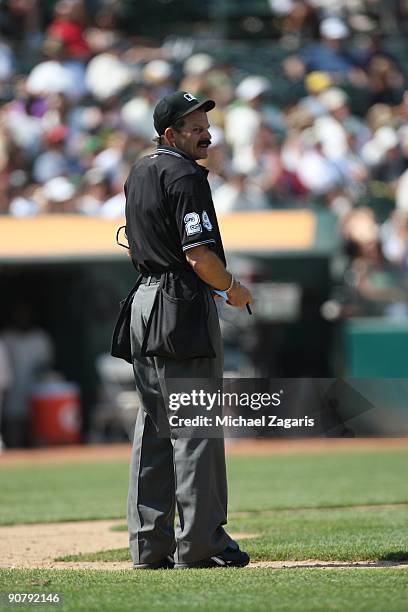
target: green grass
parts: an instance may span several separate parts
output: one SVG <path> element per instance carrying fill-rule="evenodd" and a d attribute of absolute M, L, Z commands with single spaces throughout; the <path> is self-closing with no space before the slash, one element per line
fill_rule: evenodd
<path fill-rule="evenodd" d="M 284 455 L 248 457 L 244 456 L 230 457 L 228 461 L 229 481 L 229 512 L 244 511 L 256 511 L 277 509 L 333 507 L 367 504 L 400 503 L 408 502 L 408 481 L 406 474 L 408 451 L 397 449 L 372 452 L 324 453 L 309 455 Z M 0 487 L 1 493 L 0 524 L 28 523 L 125 517 L 128 473 L 128 465 L 124 462 L 96 463 L 18 466 L 0 469 Z"/>
<path fill-rule="evenodd" d="M 397 569 L 332 569 L 326 570 L 297 568 L 282 570 L 260 569 L 240 569 L 139 572 L 50 570 L 1 570 L 0 575 L 0 591 L 55 592 L 62 594 L 63 603 L 53 608 L 62 612 L 89 612 L 136 611 L 163 612 L 169 610 L 185 611 L 250 612 L 273 611 L 302 612 L 326 612 L 330 610 L 364 612 L 404 612 L 408 607 L 408 580 L 406 571 Z"/>
<path fill-rule="evenodd" d="M 55 522 L 69 520 L 81 520 L 115 518 L 123 518 L 126 514 L 126 504 L 128 469 L 126 462 L 67 464 L 19 466 L 0 469 L 0 487 L 1 493 L 0 516 L 0 524 L 34 523 L 39 522 Z"/>
<path fill-rule="evenodd" d="M 244 531 L 257 535 L 242 542 L 254 560 L 298 560 L 311 559 L 351 561 L 364 560 L 408 560 L 408 482 L 406 476 L 408 452 L 401 449 L 384 449 L 378 451 L 323 453 L 229 458 L 230 519 L 228 529 L 234 532 Z M 408 609 L 408 569 L 382 568 L 352 569 L 296 568 L 286 569 L 249 568 L 241 570 L 191 570 L 183 572 L 157 572 L 72 570 L 0 570 L 0 591 L 60 592 L 65 601 L 55 609 L 63 611 L 110 612 L 142 611 L 163 612 L 168 610 L 233 612 L 282 611 L 293 612 L 338 610 L 342 612 L 354 611 L 381 612 L 404 611 Z M 0 469 L 0 524 L 27 523 L 125 517 L 128 467 L 125 462 L 97 463 L 19 466 Z M 128 560 L 131 568 L 128 549 L 81 556 L 88 559 Z"/>
<path fill-rule="evenodd" d="M 323 454 L 261 457 L 232 457 L 229 462 L 229 474 L 230 480 L 229 505 L 231 511 L 257 510 L 279 508 L 325 507 L 404 502 L 408 502 L 408 481 L 407 477 L 408 451 L 399 449 L 371 452 L 327 453 Z"/>
<path fill-rule="evenodd" d="M 390 560 L 408 561 L 408 534 L 406 528 L 408 521 L 408 507 L 385 508 L 379 509 L 373 507 L 368 509 L 338 510 L 311 510 L 274 512 L 267 516 L 255 514 L 244 518 L 232 518 L 227 525 L 230 532 L 256 533 L 257 537 L 241 540 L 241 545 L 250 555 L 252 560 L 295 560 L 318 559 L 327 561 Z M 118 549 L 90 554 L 61 557 L 59 560 L 70 561 L 82 560 L 93 561 L 130 561 L 129 549 Z"/>

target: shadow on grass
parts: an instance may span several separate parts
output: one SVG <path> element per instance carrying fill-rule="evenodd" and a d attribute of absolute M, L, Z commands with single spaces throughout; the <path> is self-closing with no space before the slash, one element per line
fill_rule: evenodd
<path fill-rule="evenodd" d="M 402 565 L 408 567 L 408 562 L 402 561 L 367 561 L 345 562 L 328 562 L 320 561 L 298 562 L 291 561 L 283 562 L 274 562 L 265 561 L 261 562 L 250 563 L 248 569 L 259 569 L 263 568 L 280 569 L 340 569 L 344 568 L 349 569 L 372 568 L 387 568 L 398 567 Z"/>
<path fill-rule="evenodd" d="M 229 518 L 231 519 L 248 518 L 260 516 L 272 516 L 279 513 L 289 513 L 293 514 L 300 513 L 307 511 L 325 511 L 323 512 L 340 511 L 371 510 L 401 508 L 408 507 L 408 502 L 374 503 L 349 505 L 317 506 L 287 507 L 278 507 L 271 509 L 252 510 L 229 512 Z"/>
<path fill-rule="evenodd" d="M 381 556 L 378 561 L 389 561 L 393 562 L 400 561 L 404 561 L 408 562 L 408 551 L 394 551 Z"/>

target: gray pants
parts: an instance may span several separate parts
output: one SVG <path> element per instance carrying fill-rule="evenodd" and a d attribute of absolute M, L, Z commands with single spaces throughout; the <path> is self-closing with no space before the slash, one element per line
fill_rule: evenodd
<path fill-rule="evenodd" d="M 212 298 L 208 291 L 209 315 L 209 332 L 217 357 L 213 359 L 201 358 L 182 361 L 160 358 L 141 357 L 140 350 L 146 326 L 158 285 L 154 283 L 140 286 L 135 295 L 132 306 L 131 333 L 133 363 L 136 386 L 143 409 L 139 411 L 136 422 L 130 469 L 128 504 L 128 524 L 130 548 L 134 564 L 157 562 L 174 553 L 176 562 L 185 563 L 202 560 L 220 552 L 228 546 L 237 546 L 223 529 L 227 516 L 227 488 L 224 446 L 224 440 L 219 438 L 181 438 L 173 439 L 158 436 L 155 424 L 159 418 L 165 418 L 166 412 L 160 381 L 172 378 L 222 378 L 223 368 L 223 352 L 217 310 Z M 179 519 L 174 529 L 176 505 Z"/>

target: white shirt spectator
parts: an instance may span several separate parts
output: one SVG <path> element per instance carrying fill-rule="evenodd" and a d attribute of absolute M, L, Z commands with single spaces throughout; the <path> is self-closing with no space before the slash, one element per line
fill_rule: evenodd
<path fill-rule="evenodd" d="M 243 211 L 256 210 L 268 208 L 269 203 L 263 191 L 258 187 L 245 180 L 244 175 L 238 175 L 233 177 L 227 182 L 213 192 L 213 201 L 217 214 L 225 214 L 237 211 Z"/>
<path fill-rule="evenodd" d="M 48 335 L 43 330 L 33 328 L 26 331 L 11 330 L 4 332 L 3 339 L 13 364 L 13 384 L 9 392 L 5 407 L 9 418 L 28 415 L 28 402 L 32 386 L 36 380 L 37 374 L 41 369 L 49 367 L 53 358 L 53 349 L 51 341 Z"/>
<path fill-rule="evenodd" d="M 226 111 L 225 116 L 225 135 L 227 143 L 234 149 L 234 155 L 239 155 L 239 150 L 243 147 L 251 145 L 260 126 L 262 121 L 262 117 L 260 112 L 246 105 L 235 105 Z"/>
<path fill-rule="evenodd" d="M 313 193 L 317 195 L 322 195 L 338 186 L 341 182 L 341 176 L 334 163 L 324 157 L 324 155 L 316 149 L 312 149 L 304 152 L 299 163 L 297 173 L 299 178 L 305 187 Z"/>
<path fill-rule="evenodd" d="M 66 67 L 62 62 L 56 61 L 45 61 L 34 66 L 27 79 L 27 90 L 34 95 L 42 95 L 46 94 L 59 93 L 63 94 L 72 100 L 78 99 L 84 92 L 83 80 L 78 73 L 78 69 L 74 63 L 68 63 Z"/>
<path fill-rule="evenodd" d="M 408 168 L 401 176 L 398 181 L 396 192 L 396 208 L 404 211 L 408 211 Z"/>
<path fill-rule="evenodd" d="M 314 123 L 314 129 L 317 139 L 322 143 L 322 150 L 325 156 L 330 159 L 335 159 L 340 158 L 346 155 L 348 150 L 347 133 L 340 123 L 332 117 L 328 116 L 323 116 L 316 119 Z"/>
<path fill-rule="evenodd" d="M 23 196 L 19 196 L 12 199 L 9 206 L 9 212 L 12 216 L 21 218 L 26 217 L 35 216 L 39 211 L 38 204 L 34 201 Z"/>
<path fill-rule="evenodd" d="M 108 199 L 100 208 L 99 212 L 99 216 L 106 218 L 117 218 L 125 216 L 125 207 L 126 201 L 124 193 L 117 193 L 117 194 Z"/>
<path fill-rule="evenodd" d="M 9 80 L 13 76 L 14 70 L 14 58 L 13 53 L 10 47 L 6 44 L 2 42 L 0 45 L 0 81 L 4 82 Z"/>
<path fill-rule="evenodd" d="M 392 215 L 380 228 L 380 233 L 382 248 L 384 255 L 388 261 L 398 264 L 402 263 L 407 254 L 408 242 L 408 235 L 406 230 L 407 222 L 407 213 L 408 212 L 396 209 Z"/>

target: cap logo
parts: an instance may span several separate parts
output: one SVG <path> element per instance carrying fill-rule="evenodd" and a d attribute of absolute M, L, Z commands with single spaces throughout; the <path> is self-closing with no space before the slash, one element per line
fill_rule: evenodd
<path fill-rule="evenodd" d="M 184 96 L 185 99 L 190 102 L 194 100 L 197 100 L 197 98 L 190 93 L 185 93 Z"/>

